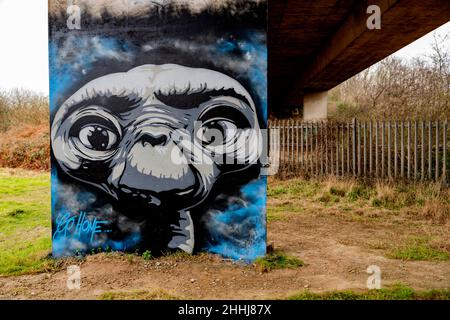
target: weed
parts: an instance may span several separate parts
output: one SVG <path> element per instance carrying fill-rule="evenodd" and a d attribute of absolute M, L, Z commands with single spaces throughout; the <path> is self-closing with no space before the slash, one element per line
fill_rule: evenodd
<path fill-rule="evenodd" d="M 256 259 L 255 263 L 262 272 L 268 272 L 277 269 L 296 268 L 304 266 L 304 262 L 296 257 L 286 255 L 286 254 L 280 251 L 275 250 L 271 253 L 263 257 Z"/>
<path fill-rule="evenodd" d="M 144 252 L 143 251 L 142 258 L 145 260 L 151 260 L 153 257 L 151 251 L 148 250 Z"/>

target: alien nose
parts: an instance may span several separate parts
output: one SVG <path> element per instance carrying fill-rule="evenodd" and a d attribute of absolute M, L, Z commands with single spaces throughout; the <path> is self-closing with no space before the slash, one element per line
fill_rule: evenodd
<path fill-rule="evenodd" d="M 162 133 L 157 134 L 147 133 L 142 136 L 141 140 L 144 146 L 147 144 L 149 144 L 153 146 L 154 147 L 159 145 L 160 146 L 164 146 L 167 142 L 168 138 L 166 134 Z"/>

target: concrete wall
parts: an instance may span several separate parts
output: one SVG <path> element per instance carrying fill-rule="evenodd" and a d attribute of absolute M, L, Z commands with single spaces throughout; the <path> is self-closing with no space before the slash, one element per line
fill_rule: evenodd
<path fill-rule="evenodd" d="M 328 90 L 322 92 L 310 93 L 305 95 L 303 99 L 303 118 L 305 121 L 318 120 L 322 120 L 327 119 Z"/>

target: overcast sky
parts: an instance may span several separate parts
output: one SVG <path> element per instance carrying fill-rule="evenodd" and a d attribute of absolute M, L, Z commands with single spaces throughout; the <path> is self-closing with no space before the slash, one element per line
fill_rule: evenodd
<path fill-rule="evenodd" d="M 46 94 L 48 94 L 48 63 L 47 10 L 47 0 L 0 0 L 0 37 L 1 41 L 0 54 L 0 89 L 9 89 L 17 87 L 29 89 Z M 395 53 L 395 55 L 407 59 L 425 55 L 430 53 L 430 49 L 433 39 L 432 32 L 424 37 Z M 450 22 L 435 31 L 440 35 L 450 34 Z M 450 46 L 450 40 L 446 43 Z"/>

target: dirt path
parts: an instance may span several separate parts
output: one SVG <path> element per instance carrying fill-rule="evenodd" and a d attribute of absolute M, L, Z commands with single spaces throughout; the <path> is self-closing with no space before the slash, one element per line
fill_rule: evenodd
<path fill-rule="evenodd" d="M 381 268 L 383 287 L 399 282 L 417 289 L 450 288 L 450 262 L 404 261 L 385 258 L 381 249 L 370 249 L 368 244 L 380 243 L 387 240 L 394 241 L 396 236 L 401 236 L 401 228 L 381 223 L 367 223 L 355 221 L 323 208 L 302 213 L 283 213 L 283 217 L 269 223 L 269 242 L 274 243 L 276 248 L 301 258 L 307 265 L 294 270 L 287 269 L 261 273 L 255 266 L 237 264 L 207 254 L 187 259 L 182 257 L 167 257 L 146 261 L 138 257 L 123 256 L 103 254 L 88 257 L 81 265 L 82 279 L 81 290 L 69 291 L 66 286 L 67 275 L 65 270 L 52 274 L 41 274 L 16 277 L 0 277 L 0 298 L 27 299 L 96 299 L 106 292 L 124 293 L 141 295 L 145 293 L 160 292 L 182 298 L 195 299 L 248 299 L 281 298 L 305 290 L 316 292 L 350 289 L 355 290 L 365 290 L 367 277 L 366 268 L 374 264 Z"/>

